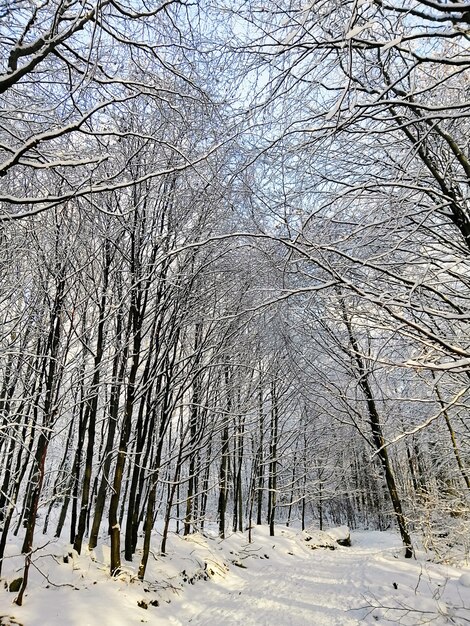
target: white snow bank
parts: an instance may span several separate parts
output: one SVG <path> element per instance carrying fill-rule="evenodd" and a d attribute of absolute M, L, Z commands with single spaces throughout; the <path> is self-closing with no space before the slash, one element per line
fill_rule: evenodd
<path fill-rule="evenodd" d="M 341 526 L 335 528 L 329 529 L 325 531 L 312 528 L 306 529 L 302 534 L 304 540 L 308 543 L 311 549 L 322 548 L 336 549 L 338 545 L 347 546 L 351 546 L 350 531 L 347 526 Z"/>

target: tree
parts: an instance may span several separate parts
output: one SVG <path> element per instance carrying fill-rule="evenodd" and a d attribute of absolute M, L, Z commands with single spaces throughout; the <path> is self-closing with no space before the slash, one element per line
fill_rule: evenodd
<path fill-rule="evenodd" d="M 149 124 L 144 132 L 132 123 L 136 106 L 162 113 L 192 106 L 198 101 L 210 108 L 210 102 L 193 80 L 193 64 L 201 51 L 194 47 L 191 11 L 184 3 L 169 1 L 149 10 L 144 3 L 128 3 L 111 0 L 91 0 L 86 2 L 55 0 L 42 6 L 21 1 L 4 5 L 0 43 L 4 64 L 0 78 L 0 104 L 2 112 L 0 173 L 2 180 L 0 191 L 1 221 L 16 219 L 62 205 L 71 199 L 84 198 L 93 203 L 99 194 L 128 189 L 137 180 L 147 181 L 174 171 L 181 171 L 193 167 L 213 150 L 212 142 L 208 142 L 196 152 L 186 152 L 160 135 L 160 123 Z M 116 161 L 120 141 L 139 136 L 172 154 L 172 160 L 155 161 L 149 171 L 131 174 Z"/>

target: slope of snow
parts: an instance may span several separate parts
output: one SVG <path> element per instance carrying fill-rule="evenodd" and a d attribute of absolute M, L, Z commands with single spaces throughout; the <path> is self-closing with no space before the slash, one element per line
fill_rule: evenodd
<path fill-rule="evenodd" d="M 157 626 L 201 625 L 288 626 L 350 626 L 362 624 L 455 624 L 464 626 L 470 623 L 470 571 L 426 562 L 423 554 L 416 560 L 404 560 L 398 536 L 389 532 L 355 532 L 351 534 L 352 547 L 315 547 L 325 544 L 325 534 L 311 531 L 304 533 L 282 527 L 276 527 L 276 537 L 271 538 L 266 527 L 254 527 L 251 545 L 246 534 L 235 533 L 225 540 L 198 534 L 187 537 L 171 536 L 166 556 L 152 555 L 145 584 L 136 580 L 138 557 L 133 564 L 125 564 L 125 572 L 116 579 L 110 579 L 108 572 L 108 549 L 102 548 L 91 554 L 69 556 L 68 545 L 52 541 L 36 553 L 24 605 L 20 608 L 11 603 L 16 595 L 4 588 L 0 593 L 0 616 L 9 616 L 24 626 L 125 626 L 144 623 Z M 11 545 L 4 567 L 3 582 L 9 582 L 21 574 L 22 559 L 19 555 L 19 546 Z M 331 533 L 333 539 L 344 534 L 344 529 Z"/>

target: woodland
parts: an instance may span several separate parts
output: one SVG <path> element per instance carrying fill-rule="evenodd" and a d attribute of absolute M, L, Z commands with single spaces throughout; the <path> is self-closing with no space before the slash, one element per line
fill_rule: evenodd
<path fill-rule="evenodd" d="M 137 562 L 139 578 L 144 581 L 150 552 L 165 553 L 170 531 L 186 536 L 214 525 L 220 537 L 260 525 L 312 526 L 399 530 L 405 557 L 413 557 L 417 542 L 438 562 L 470 553 L 470 2 L 463 0 L 43 0 L 0 1 L 0 573 L 8 543 L 21 537 L 24 570 L 16 601 L 21 606 L 36 548 L 46 535 L 68 539 L 79 556 L 104 543 L 110 546 L 109 577 L 117 576 L 128 562 Z M 162 528 L 155 544 L 154 524 Z"/>

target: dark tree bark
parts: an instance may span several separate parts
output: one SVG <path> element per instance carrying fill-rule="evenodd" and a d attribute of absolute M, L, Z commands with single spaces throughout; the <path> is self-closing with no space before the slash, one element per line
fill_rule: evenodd
<path fill-rule="evenodd" d="M 44 388 L 45 392 L 43 414 L 43 418 L 33 462 L 34 472 L 31 483 L 31 496 L 28 514 L 26 521 L 26 530 L 21 552 L 25 555 L 25 565 L 22 584 L 17 597 L 15 599 L 15 603 L 21 606 L 27 585 L 37 517 L 38 507 L 44 479 L 46 458 L 51 434 L 51 429 L 56 416 L 55 397 L 58 384 L 58 357 L 60 346 L 60 340 L 62 327 L 61 316 L 66 285 L 65 278 L 65 267 L 62 266 L 58 271 L 54 303 L 52 307 L 46 354 L 48 358 L 44 358 Z"/>
<path fill-rule="evenodd" d="M 232 410 L 232 397 L 230 367 L 227 364 L 224 371 L 226 402 L 226 413 L 224 417 L 221 438 L 221 457 L 219 475 L 218 521 L 219 533 L 220 538 L 225 538 L 225 532 L 226 522 L 225 518 L 226 514 L 228 493 L 228 466 L 230 450 L 229 449 L 229 422 Z"/>
<path fill-rule="evenodd" d="M 105 446 L 103 452 L 103 460 L 102 475 L 97 494 L 95 503 L 93 520 L 89 539 L 88 548 L 91 550 L 96 547 L 101 523 L 106 501 L 106 495 L 109 487 L 111 463 L 112 463 L 112 453 L 117 425 L 120 401 L 121 390 L 124 383 L 125 366 L 127 358 L 127 348 L 122 346 L 123 342 L 126 343 L 123 338 L 124 333 L 122 309 L 120 309 L 117 314 L 116 327 L 116 345 L 113 359 L 112 374 L 112 385 L 110 391 L 108 413 L 108 427 Z M 120 294 L 120 288 L 117 293 Z"/>
<path fill-rule="evenodd" d="M 201 409 L 201 379 L 202 375 L 199 370 L 201 363 L 202 323 L 198 322 L 195 326 L 194 345 L 194 353 L 195 355 L 193 367 L 195 373 L 193 377 L 193 395 L 191 404 L 190 427 L 188 485 L 187 491 L 185 521 L 184 524 L 184 535 L 188 535 L 196 517 L 196 501 L 198 489 L 198 474 L 199 458 L 198 443 L 201 433 L 200 413 Z"/>
<path fill-rule="evenodd" d="M 382 467 L 388 492 L 392 503 L 400 533 L 405 549 L 405 558 L 412 558 L 414 554 L 412 543 L 396 483 L 392 465 L 388 453 L 378 410 L 369 380 L 369 374 L 361 354 L 358 342 L 353 332 L 352 325 L 343 301 L 341 301 L 342 315 L 348 334 L 351 350 L 351 357 L 356 365 L 358 377 L 358 384 L 365 398 L 370 427 L 374 446 Z"/>
<path fill-rule="evenodd" d="M 76 551 L 80 554 L 84 535 L 86 530 L 90 504 L 90 492 L 93 467 L 93 459 L 95 452 L 95 440 L 101 372 L 101 364 L 104 352 L 105 330 L 105 325 L 107 314 L 107 294 L 109 282 L 109 276 L 111 261 L 111 252 L 110 243 L 107 238 L 105 245 L 102 291 L 99 306 L 99 313 L 92 382 L 89 395 L 86 401 L 84 422 L 88 425 L 88 435 L 80 511 L 77 532 L 73 544 Z"/>
<path fill-rule="evenodd" d="M 270 536 L 274 536 L 274 527 L 277 499 L 277 466 L 278 462 L 277 457 L 278 451 L 279 410 L 276 380 L 273 380 L 271 384 L 271 422 L 270 445 L 269 478 L 269 487 L 268 519 L 270 530 Z"/>

